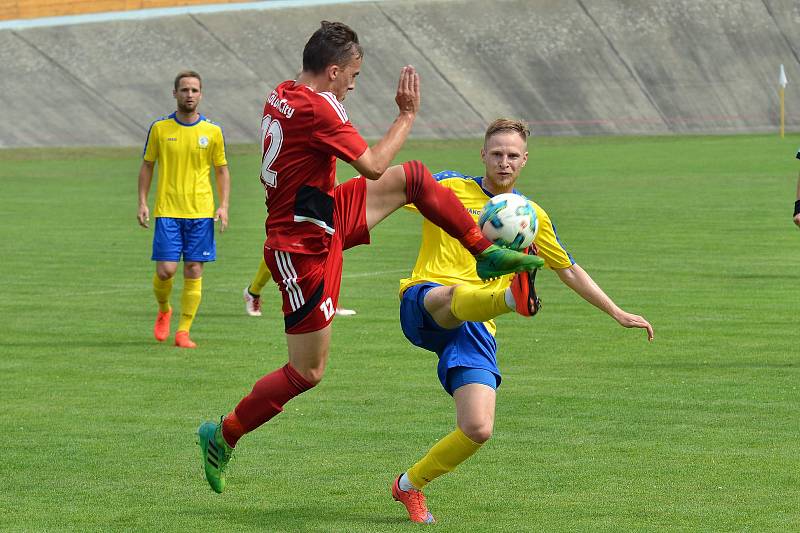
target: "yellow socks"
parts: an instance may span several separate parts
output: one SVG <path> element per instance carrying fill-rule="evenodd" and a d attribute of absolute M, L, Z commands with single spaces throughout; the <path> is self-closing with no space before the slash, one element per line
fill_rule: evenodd
<path fill-rule="evenodd" d="M 191 279 L 185 277 L 181 302 L 181 315 L 178 327 L 178 331 L 189 331 L 201 300 L 202 286 L 202 278 Z"/>
<path fill-rule="evenodd" d="M 485 322 L 498 316 L 512 311 L 506 303 L 505 296 L 506 289 L 496 289 L 476 288 L 466 285 L 457 285 L 454 291 L 451 303 L 451 313 L 461 321 Z"/>
<path fill-rule="evenodd" d="M 170 310 L 170 304 L 169 302 L 173 284 L 173 278 L 166 280 L 162 280 L 154 273 L 153 282 L 153 287 L 155 296 L 158 303 L 160 313 L 166 312 Z"/>
<path fill-rule="evenodd" d="M 477 451 L 483 445 L 470 440 L 459 427 L 436 443 L 423 458 L 407 471 L 408 480 L 418 489 L 422 489 L 427 483 L 440 476 L 453 470 Z"/>
<path fill-rule="evenodd" d="M 260 295 L 263 288 L 272 278 L 271 273 L 266 264 L 262 255 L 262 258 L 257 272 L 247 290 L 253 295 Z"/>

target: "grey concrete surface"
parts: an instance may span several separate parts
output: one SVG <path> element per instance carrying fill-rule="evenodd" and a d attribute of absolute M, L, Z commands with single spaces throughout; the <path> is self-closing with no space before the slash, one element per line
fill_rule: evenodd
<path fill-rule="evenodd" d="M 255 142 L 265 96 L 277 82 L 291 78 L 300 69 L 303 44 L 322 19 L 345 21 L 358 31 L 366 53 L 357 89 L 345 101 L 351 119 L 366 137 L 379 138 L 395 117 L 394 92 L 400 68 L 410 62 L 421 72 L 424 107 L 412 134 L 422 138 L 447 138 L 480 135 L 488 121 L 501 115 L 525 118 L 540 135 L 766 132 L 778 130 L 778 67 L 783 62 L 790 82 L 786 92 L 787 131 L 800 131 L 800 0 L 391 0 L 266 11 L 243 11 L 16 30 L 0 30 L 0 147 L 98 145 L 141 145 L 151 120 L 174 110 L 170 82 L 178 70 L 191 67 L 204 75 L 203 113 L 223 126 L 228 142 Z"/>

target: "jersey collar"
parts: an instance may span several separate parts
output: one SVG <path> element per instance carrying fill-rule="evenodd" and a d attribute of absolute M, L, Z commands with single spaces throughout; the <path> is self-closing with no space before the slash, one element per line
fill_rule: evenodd
<path fill-rule="evenodd" d="M 174 112 L 168 117 L 173 119 L 180 125 L 188 127 L 194 126 L 204 120 L 205 120 L 205 117 L 201 114 L 199 114 L 198 118 L 195 122 L 191 123 L 184 123 L 177 119 L 177 112 Z"/>
<path fill-rule="evenodd" d="M 491 198 L 495 196 L 494 194 L 493 194 L 485 188 L 483 186 L 483 178 L 484 177 L 481 176 L 477 177 L 473 177 L 473 178 L 478 184 L 481 188 L 481 189 L 487 196 Z M 514 188 L 513 187 L 511 192 L 512 192 L 519 195 L 524 196 L 521 192 Z"/>

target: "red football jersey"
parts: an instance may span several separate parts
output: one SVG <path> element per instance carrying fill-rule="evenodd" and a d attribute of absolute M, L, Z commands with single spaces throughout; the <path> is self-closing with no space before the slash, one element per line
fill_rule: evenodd
<path fill-rule="evenodd" d="M 267 220 L 267 244 L 271 249 L 300 253 L 314 254 L 326 252 L 333 231 L 333 191 L 335 184 L 336 157 L 348 163 L 363 155 L 368 145 L 350 122 L 344 108 L 332 93 L 326 92 L 317 93 L 307 86 L 298 84 L 291 80 L 282 83 L 273 90 L 265 104 L 261 127 L 262 149 L 261 180 L 266 190 L 268 215 Z"/>

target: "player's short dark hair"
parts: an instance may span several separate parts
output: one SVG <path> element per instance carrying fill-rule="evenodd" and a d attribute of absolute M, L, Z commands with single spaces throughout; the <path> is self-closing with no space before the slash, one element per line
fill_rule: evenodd
<path fill-rule="evenodd" d="M 180 80 L 184 78 L 196 78 L 200 83 L 200 87 L 202 91 L 202 79 L 199 73 L 195 71 L 191 70 L 186 70 L 179 72 L 175 78 L 174 83 L 174 88 L 177 92 Z"/>
<path fill-rule="evenodd" d="M 484 141 L 486 143 L 490 137 L 498 133 L 512 132 L 518 134 L 525 142 L 531 134 L 529 127 L 524 121 L 514 119 L 500 118 L 492 122 L 487 128 Z"/>
<path fill-rule="evenodd" d="M 345 66 L 355 59 L 363 57 L 363 50 L 360 44 L 356 32 L 344 23 L 338 22 L 321 21 L 321 26 L 310 38 L 306 44 L 303 53 L 303 70 L 315 74 L 319 74 L 331 65 Z"/>

